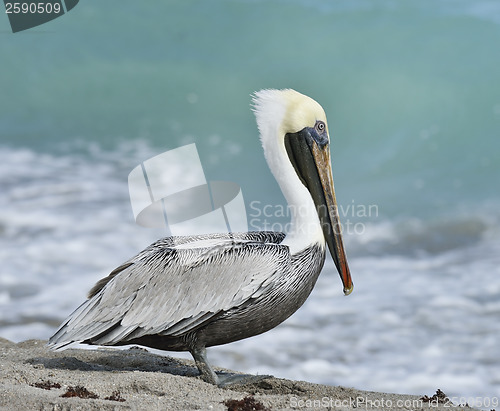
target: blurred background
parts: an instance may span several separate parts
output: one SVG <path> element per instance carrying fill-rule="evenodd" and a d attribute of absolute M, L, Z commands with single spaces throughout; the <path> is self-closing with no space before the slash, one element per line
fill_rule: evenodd
<path fill-rule="evenodd" d="M 329 122 L 334 178 L 355 289 L 350 297 L 342 298 L 341 283 L 329 259 L 318 285 L 306 304 L 286 322 L 263 336 L 208 350 L 212 363 L 242 371 L 366 389 L 431 395 L 438 387 L 450 396 L 491 397 L 500 393 L 500 190 L 500 4 L 495 0 L 312 0 L 249 0 L 110 2 L 87 0 L 63 16 L 41 26 L 12 35 L 7 17 L 0 17 L 0 336 L 15 341 L 36 338 L 46 339 L 83 300 L 93 283 L 164 234 L 135 225 L 128 195 L 127 174 L 143 160 L 185 144 L 196 143 L 207 179 L 236 181 L 242 188 L 250 229 L 279 228 L 286 224 L 285 202 L 265 162 L 250 104 L 252 92 L 264 88 L 293 88 L 316 99 L 325 109 Z"/>

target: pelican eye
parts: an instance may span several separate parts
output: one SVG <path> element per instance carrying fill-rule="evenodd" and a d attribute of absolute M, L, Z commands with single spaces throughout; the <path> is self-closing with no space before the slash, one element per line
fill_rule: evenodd
<path fill-rule="evenodd" d="M 319 120 L 318 120 L 315 125 L 315 128 L 318 133 L 321 134 L 326 131 L 326 126 L 324 122 Z"/>

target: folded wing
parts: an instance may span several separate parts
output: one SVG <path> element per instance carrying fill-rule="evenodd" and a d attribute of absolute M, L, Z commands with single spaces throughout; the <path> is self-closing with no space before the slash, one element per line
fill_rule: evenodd
<path fill-rule="evenodd" d="M 261 294 L 290 262 L 289 247 L 279 244 L 283 238 L 282 234 L 270 233 L 267 238 L 261 232 L 258 238 L 253 238 L 249 233 L 239 238 L 227 238 L 194 237 L 191 241 L 185 238 L 174 245 L 163 240 L 153 244 L 135 257 L 116 269 L 106 278 L 100 281 L 90 293 L 90 298 L 74 311 L 49 341 L 51 349 L 60 349 L 74 342 L 88 341 L 94 344 L 111 345 L 125 342 L 146 335 L 158 334 L 176 336 L 195 330 L 208 320 Z"/>

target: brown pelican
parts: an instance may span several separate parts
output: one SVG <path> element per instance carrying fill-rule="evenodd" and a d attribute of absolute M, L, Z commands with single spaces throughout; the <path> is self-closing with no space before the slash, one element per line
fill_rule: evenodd
<path fill-rule="evenodd" d="M 113 346 L 134 344 L 170 351 L 190 351 L 203 379 L 213 384 L 224 385 L 237 381 L 249 381 L 250 376 L 216 374 L 207 360 L 206 347 L 225 344 L 266 332 L 284 321 L 302 305 L 310 294 L 324 264 L 326 242 L 342 280 L 345 294 L 350 294 L 353 287 L 343 245 L 331 171 L 328 128 L 325 113 L 316 101 L 291 89 L 258 91 L 253 97 L 254 110 L 266 159 L 288 203 L 292 215 L 288 233 L 268 232 L 253 232 L 164 238 L 156 242 L 114 270 L 91 289 L 87 300 L 68 317 L 48 342 L 52 349 L 62 349 L 73 343 Z"/>

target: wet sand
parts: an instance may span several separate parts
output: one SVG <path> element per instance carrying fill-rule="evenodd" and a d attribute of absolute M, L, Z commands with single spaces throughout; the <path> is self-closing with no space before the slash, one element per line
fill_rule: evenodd
<path fill-rule="evenodd" d="M 343 410 L 472 410 L 472 408 L 445 403 L 445 394 L 424 393 L 418 396 L 371 392 L 338 386 L 328 386 L 300 381 L 270 378 L 251 384 L 219 388 L 206 383 L 199 378 L 197 370 L 192 361 L 152 354 L 143 349 L 113 350 L 86 350 L 70 349 L 60 352 L 49 351 L 45 346 L 46 341 L 30 340 L 16 344 L 0 337 L 0 410 L 169 410 L 173 411 L 200 410 L 318 410 L 322 409 Z"/>

